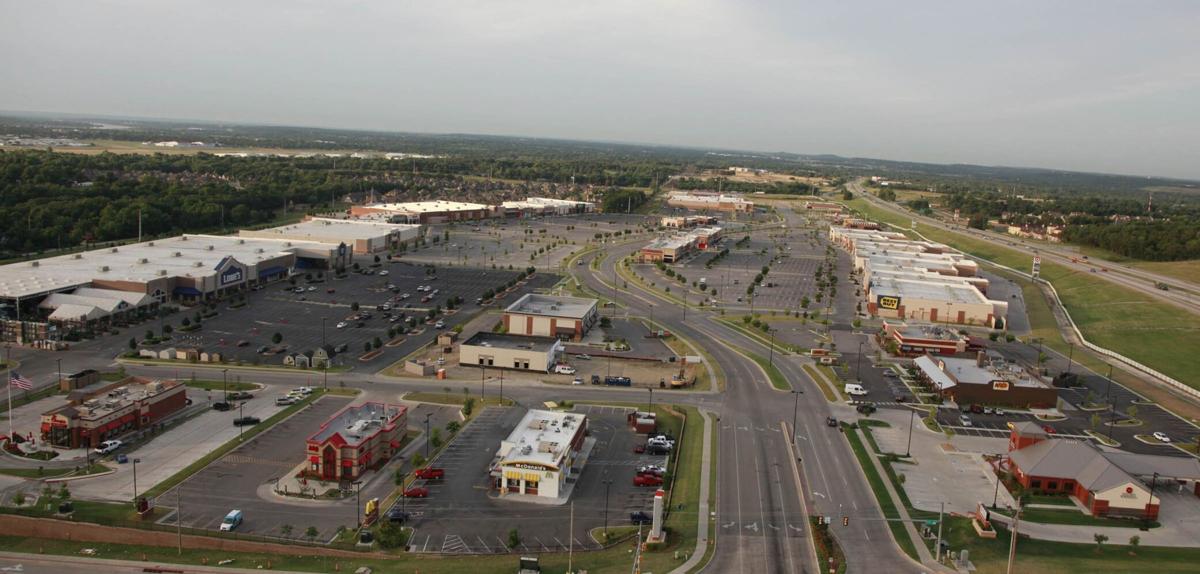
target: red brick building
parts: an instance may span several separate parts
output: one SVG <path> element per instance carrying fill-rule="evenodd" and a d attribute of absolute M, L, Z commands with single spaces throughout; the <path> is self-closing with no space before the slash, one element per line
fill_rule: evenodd
<path fill-rule="evenodd" d="M 186 386 L 175 380 L 155 380 L 139 377 L 128 377 L 120 381 L 92 390 L 75 390 L 68 395 L 68 404 L 46 412 L 41 417 L 41 438 L 55 446 L 72 448 L 87 447 L 94 448 L 104 441 L 117 438 L 128 432 L 148 427 L 186 407 Z"/>
<path fill-rule="evenodd" d="M 349 406 L 335 414 L 307 439 L 308 474 L 323 480 L 356 480 L 367 470 L 380 467 L 396 454 L 406 433 L 407 407 L 376 402 L 370 402 L 355 406 Z"/>
<path fill-rule="evenodd" d="M 1167 484 L 1184 485 L 1191 480 L 1193 492 L 1200 496 L 1200 463 L 1195 458 L 1148 455 L 1100 450 L 1091 444 L 1074 440 L 1052 438 L 1032 421 L 1012 424 L 1009 443 L 1009 465 L 1015 479 L 1028 491 L 1043 494 L 1067 494 L 1090 511 L 1093 516 L 1120 516 L 1151 519 L 1158 518 L 1161 500 L 1158 494 Z M 1143 482 L 1146 477 L 1158 481 L 1154 487 Z"/>

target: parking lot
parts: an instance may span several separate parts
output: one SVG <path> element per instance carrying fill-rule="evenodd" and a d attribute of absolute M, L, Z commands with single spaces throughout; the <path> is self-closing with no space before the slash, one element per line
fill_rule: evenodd
<path fill-rule="evenodd" d="M 557 269 L 564 260 L 596 239 L 595 235 L 607 233 L 628 236 L 626 232 L 639 232 L 645 229 L 645 223 L 657 220 L 643 215 L 607 214 L 582 214 L 580 215 L 535 217 L 524 219 L 504 219 L 431 226 L 429 237 L 439 237 L 439 242 L 401 255 L 404 261 L 485 268 L 506 268 L 511 265 L 515 270 L 534 265 L 539 269 Z M 538 249 L 549 249 L 539 254 Z"/>
<path fill-rule="evenodd" d="M 156 506 L 176 507 L 176 489 L 180 489 L 184 526 L 215 531 L 229 510 L 238 509 L 244 512 L 244 522 L 235 532 L 268 536 L 282 536 L 281 527 L 286 524 L 294 526 L 294 536 L 300 536 L 310 525 L 318 529 L 317 540 L 331 539 L 338 526 L 353 526 L 355 519 L 354 501 L 315 501 L 293 500 L 273 494 L 272 486 L 275 481 L 303 461 L 306 454 L 305 439 L 333 414 L 351 401 L 347 397 L 325 396 L 192 476 L 181 484 L 158 497 Z M 176 514 L 172 513 L 159 522 L 174 525 Z"/>
<path fill-rule="evenodd" d="M 434 275 L 428 275 L 426 266 L 394 261 L 381 267 L 389 272 L 385 276 L 350 273 L 342 280 L 310 274 L 314 283 L 306 282 L 304 274 L 299 276 L 295 288 L 285 281 L 247 294 L 247 305 L 235 310 L 222 303 L 218 315 L 204 320 L 202 329 L 188 333 L 176 332 L 170 346 L 192 346 L 222 353 L 224 360 L 255 364 L 282 365 L 287 354 L 316 350 L 323 343 L 340 350 L 332 361 L 333 366 L 345 368 L 363 367 L 378 370 L 434 339 L 436 330 L 425 321 L 426 313 L 436 305 L 445 310 L 447 300 L 462 297 L 462 310 L 441 316 L 448 329 L 466 320 L 480 309 L 475 302 L 487 289 L 500 287 L 517 276 L 518 271 L 460 268 L 436 268 Z M 397 334 L 395 346 L 382 345 L 380 354 L 368 361 L 359 361 L 365 346 L 377 338 L 386 344 L 389 328 L 403 331 L 404 319 L 413 317 L 418 335 Z M 536 272 L 516 291 L 492 305 L 503 305 L 530 290 L 549 287 L 559 280 L 557 275 Z M 424 293 L 416 291 L 419 285 L 439 290 L 429 301 L 422 302 Z M 369 319 L 349 320 L 356 312 L 351 308 L 356 302 L 361 310 L 370 313 Z M 386 312 L 377 308 L 386 303 L 394 307 Z M 276 332 L 282 337 L 278 345 L 271 342 Z M 179 319 L 193 315 L 189 310 L 179 314 Z M 304 293 L 296 293 L 297 287 L 303 287 Z"/>
<path fill-rule="evenodd" d="M 570 531 L 570 505 L 554 506 L 508 500 L 496 497 L 487 473 L 500 441 L 509 434 L 525 413 L 522 407 L 489 408 L 467 427 L 438 460 L 436 466 L 446 469 L 446 478 L 440 481 L 419 481 L 430 488 L 430 498 L 400 501 L 411 514 L 415 532 L 411 541 L 413 551 L 459 554 L 507 552 L 508 531 L 514 527 L 519 533 L 521 542 L 513 551 L 528 552 L 566 551 L 572 543 L 577 550 L 600 547 L 588 534 L 591 530 L 604 524 L 606 490 L 604 481 L 612 480 L 607 490 L 609 526 L 629 525 L 629 513 L 640 510 L 650 511 L 654 488 L 633 487 L 632 481 L 637 466 L 644 464 L 665 464 L 665 457 L 633 453 L 633 446 L 645 438 L 634 434 L 626 425 L 627 408 L 580 405 L 576 410 L 588 416 L 591 436 L 597 441 L 571 497 L 574 507 L 574 530 Z"/>

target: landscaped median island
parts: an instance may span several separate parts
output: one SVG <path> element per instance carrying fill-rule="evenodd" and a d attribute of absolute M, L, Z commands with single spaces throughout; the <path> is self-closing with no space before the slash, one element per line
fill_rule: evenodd
<path fill-rule="evenodd" d="M 745 356 L 755 362 L 766 374 L 770 383 L 775 389 L 787 391 L 792 389 L 792 387 L 780 370 L 767 358 L 740 347 L 731 347 L 735 351 Z"/>

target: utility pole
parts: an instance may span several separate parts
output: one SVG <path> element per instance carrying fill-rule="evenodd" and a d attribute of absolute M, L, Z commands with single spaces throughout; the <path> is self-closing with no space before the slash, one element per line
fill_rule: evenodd
<path fill-rule="evenodd" d="M 995 510 L 997 505 L 998 497 L 998 489 L 1002 478 L 999 472 L 999 468 L 1001 463 L 1003 459 L 1003 454 L 998 455 L 997 464 L 996 471 L 997 469 L 996 483 L 994 491 L 994 497 L 992 507 L 993 510 Z"/>
<path fill-rule="evenodd" d="M 941 548 L 943 524 L 944 502 L 940 504 L 938 524 L 937 547 L 936 549 L 935 560 L 940 563 L 941 555 Z"/>
<path fill-rule="evenodd" d="M 574 538 L 573 534 L 574 512 L 574 501 L 572 501 L 570 508 L 570 524 L 568 533 L 569 543 L 568 566 L 568 573 L 573 572 L 573 542 Z"/>
<path fill-rule="evenodd" d="M 1010 545 L 1007 565 L 1006 574 L 1013 574 L 1015 559 L 1018 534 L 1018 528 L 1022 506 L 1020 497 L 1017 499 L 1018 506 L 1013 516 L 1012 526 L 1010 530 Z"/>
<path fill-rule="evenodd" d="M 915 416 L 915 409 L 910 409 L 910 423 L 906 448 L 906 457 L 910 456 L 911 452 L 911 443 L 912 433 Z"/>
<path fill-rule="evenodd" d="M 791 442 L 794 446 L 797 433 L 797 428 L 798 400 L 799 394 L 802 394 L 802 391 L 794 389 L 791 392 L 794 398 L 794 403 L 791 438 Z"/>
<path fill-rule="evenodd" d="M 653 388 L 648 388 L 649 393 L 648 406 L 647 412 L 652 412 L 652 410 Z"/>
<path fill-rule="evenodd" d="M 426 461 L 428 461 L 430 454 L 430 445 L 431 441 L 430 428 L 430 418 L 433 413 L 428 413 L 425 415 L 426 437 Z"/>
<path fill-rule="evenodd" d="M 607 543 L 608 530 L 607 532 L 608 524 L 608 513 L 609 493 L 610 487 L 613 481 L 610 479 L 606 479 L 601 481 L 605 486 L 605 499 L 604 522 L 604 534 L 605 540 Z"/>

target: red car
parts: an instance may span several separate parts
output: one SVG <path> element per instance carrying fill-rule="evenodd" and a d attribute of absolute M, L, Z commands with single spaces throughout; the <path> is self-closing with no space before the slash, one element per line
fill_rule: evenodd
<path fill-rule="evenodd" d="M 657 476 L 644 474 L 635 476 L 633 482 L 634 486 L 648 487 L 661 486 L 663 482 L 662 478 Z"/>
<path fill-rule="evenodd" d="M 636 444 L 634 447 L 633 451 L 637 454 L 641 454 L 645 452 L 645 445 L 643 444 Z"/>
<path fill-rule="evenodd" d="M 333 288 L 326 289 L 328 294 L 332 294 L 336 292 L 337 291 Z"/>
<path fill-rule="evenodd" d="M 403 496 L 407 498 L 426 498 L 429 494 L 429 489 L 424 487 L 412 487 L 403 491 Z"/>
<path fill-rule="evenodd" d="M 418 469 L 415 472 L 416 477 L 423 479 L 440 479 L 444 478 L 444 469 L 429 467 Z"/>
<path fill-rule="evenodd" d="M 1056 430 L 1051 426 L 1049 425 L 1045 425 L 1041 428 L 1048 434 L 1056 434 Z"/>

